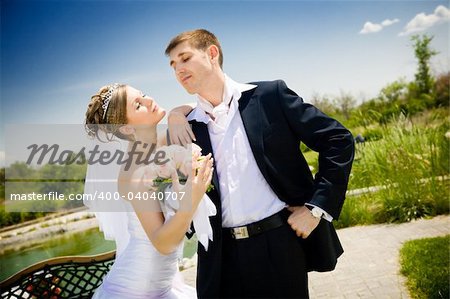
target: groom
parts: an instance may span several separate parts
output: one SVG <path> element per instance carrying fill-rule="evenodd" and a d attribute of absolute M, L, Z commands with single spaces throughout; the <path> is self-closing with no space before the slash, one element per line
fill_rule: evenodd
<path fill-rule="evenodd" d="M 222 71 L 223 55 L 220 44 L 216 37 L 206 30 L 199 29 L 182 33 L 171 40 L 165 51 L 178 81 L 189 94 L 196 94 L 198 98 L 197 106 L 188 116 L 198 145 L 203 149 L 203 154 L 213 153 L 215 162 L 214 188 L 209 194 L 217 208 L 218 214 L 211 218 L 214 238 L 207 252 L 199 245 L 198 254 L 197 290 L 199 298 L 246 298 L 251 297 L 292 298 L 308 298 L 307 271 L 329 271 L 334 269 L 337 259 L 343 251 L 331 221 L 338 218 L 343 204 L 354 153 L 354 143 L 351 133 L 335 120 L 325 115 L 313 106 L 306 103 L 280 80 L 242 84 L 234 81 Z M 314 179 L 300 150 L 300 141 L 319 153 L 319 170 Z"/>

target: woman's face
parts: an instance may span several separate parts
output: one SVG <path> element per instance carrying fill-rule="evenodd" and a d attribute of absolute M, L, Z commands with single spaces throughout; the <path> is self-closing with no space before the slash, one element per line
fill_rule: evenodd
<path fill-rule="evenodd" d="M 140 91 L 130 86 L 126 86 L 127 100 L 127 118 L 128 124 L 141 125 L 154 125 L 158 124 L 165 115 L 165 110 L 159 107 L 154 99 L 144 94 Z"/>

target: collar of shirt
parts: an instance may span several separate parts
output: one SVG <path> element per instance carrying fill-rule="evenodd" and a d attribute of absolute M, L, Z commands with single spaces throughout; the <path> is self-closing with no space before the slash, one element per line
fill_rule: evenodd
<path fill-rule="evenodd" d="M 216 111 L 225 109 L 229 109 L 230 103 L 232 99 L 239 100 L 243 92 L 256 88 L 258 86 L 251 84 L 244 84 L 236 82 L 229 77 L 224 73 L 225 79 L 224 88 L 224 92 L 221 104 L 215 107 L 205 99 L 198 95 L 197 107 L 188 115 L 188 120 L 195 120 L 199 122 L 203 122 L 207 124 L 210 121 L 212 121 L 210 115 L 214 115 Z"/>

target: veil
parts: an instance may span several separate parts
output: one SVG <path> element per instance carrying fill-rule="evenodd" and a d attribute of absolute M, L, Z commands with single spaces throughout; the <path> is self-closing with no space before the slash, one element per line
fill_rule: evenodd
<path fill-rule="evenodd" d="M 99 224 L 99 228 L 103 233 L 106 240 L 113 240 L 116 244 L 116 255 L 119 256 L 127 246 L 129 241 L 130 235 L 128 231 L 128 215 L 132 210 L 131 204 L 123 200 L 113 200 L 118 194 L 118 177 L 121 166 L 117 163 L 108 163 L 104 165 L 99 163 L 88 165 L 85 181 L 83 203 L 88 207 L 91 212 L 94 212 Z M 99 129 L 99 136 L 101 140 L 107 141 L 103 142 L 95 138 L 91 140 L 88 148 L 92 149 L 97 148 L 100 152 L 107 151 L 113 154 L 117 149 L 125 153 L 129 142 L 115 137 L 111 140 L 107 140 L 108 135 Z"/>

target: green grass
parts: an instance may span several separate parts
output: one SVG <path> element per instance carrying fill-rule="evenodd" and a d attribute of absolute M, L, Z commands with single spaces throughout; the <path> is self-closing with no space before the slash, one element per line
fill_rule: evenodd
<path fill-rule="evenodd" d="M 316 173 L 318 170 L 318 153 L 311 150 L 303 152 L 303 154 L 309 166 L 311 166 L 315 169 L 311 172 Z"/>
<path fill-rule="evenodd" d="M 416 188 L 411 188 L 409 197 L 409 200 L 404 200 L 396 195 L 392 189 L 381 190 L 377 192 L 364 194 L 357 196 L 347 196 L 339 218 L 335 223 L 335 228 L 341 228 L 359 225 L 366 225 L 384 223 L 394 223 L 407 222 L 417 218 L 426 217 L 431 217 L 443 214 L 448 214 L 449 206 L 448 197 L 449 199 L 450 180 L 439 182 L 434 179 Z M 433 191 L 429 190 L 433 187 Z"/>
<path fill-rule="evenodd" d="M 350 180 L 349 190 L 372 186 L 389 186 L 386 189 L 354 198 L 349 196 L 345 203 L 340 227 L 358 224 L 365 224 L 389 222 L 405 222 L 419 218 L 449 213 L 449 181 L 441 181 L 439 177 L 449 176 L 450 140 L 446 135 L 450 128 L 448 124 L 444 122 L 430 126 L 416 125 L 406 118 L 401 117 L 390 126 L 384 128 L 381 139 L 363 144 L 358 144 Z"/>
<path fill-rule="evenodd" d="M 388 186 L 388 188 L 357 196 L 347 196 L 339 219 L 335 224 L 337 228 L 381 223 L 406 222 L 419 218 L 428 217 L 449 213 L 450 207 L 448 200 L 450 187 L 450 180 L 441 180 L 441 177 L 449 177 L 450 155 L 450 138 L 445 134 L 450 130 L 450 126 L 440 117 L 436 118 L 431 114 L 421 117 L 424 119 L 410 119 L 403 116 L 398 117 L 396 121 L 384 127 L 377 126 L 370 129 L 380 135 L 372 141 L 357 145 L 355 159 L 350 177 L 349 190 L 375 186 Z M 318 171 L 317 166 L 318 154 L 303 147 L 304 155 L 309 165 L 314 167 L 313 173 Z"/>
<path fill-rule="evenodd" d="M 450 207 L 448 200 L 450 187 L 450 180 L 440 178 L 449 176 L 450 156 L 450 139 L 447 135 L 450 129 L 449 124 L 441 117 L 435 117 L 431 114 L 426 114 L 420 119 L 411 119 L 401 116 L 387 126 L 372 126 L 371 130 L 380 135 L 371 141 L 356 145 L 356 153 L 350 177 L 349 190 L 375 186 L 388 186 L 388 188 L 357 196 L 347 196 L 339 219 L 335 224 L 337 228 L 381 223 L 406 222 L 419 218 L 428 217 L 449 213 Z M 313 173 L 318 171 L 317 166 L 318 153 L 303 150 L 308 164 L 315 167 Z"/>
<path fill-rule="evenodd" d="M 334 224 L 336 228 L 341 228 L 353 226 L 358 225 L 367 225 L 379 223 L 381 222 L 378 219 L 378 215 L 383 214 L 383 205 L 382 200 L 380 197 L 373 194 L 368 195 L 354 196 L 348 196 L 345 201 L 344 205 L 339 218 Z"/>
<path fill-rule="evenodd" d="M 404 244 L 400 252 L 401 273 L 407 277 L 407 285 L 412 298 L 449 298 L 449 278 L 450 273 L 449 268 L 450 260 L 449 256 L 450 248 L 450 234 L 444 237 L 430 238 L 410 241 Z"/>
<path fill-rule="evenodd" d="M 371 186 L 384 185 L 391 183 L 399 183 L 400 191 L 410 190 L 412 184 L 416 184 L 419 179 L 449 174 L 449 158 L 450 141 L 445 135 L 450 129 L 448 123 L 443 123 L 435 127 L 430 127 L 414 125 L 409 119 L 400 117 L 397 122 L 388 127 L 383 128 L 382 134 L 382 138 L 376 141 L 363 143 L 357 145 L 355 159 L 352 170 L 349 189 L 353 189 Z"/>

